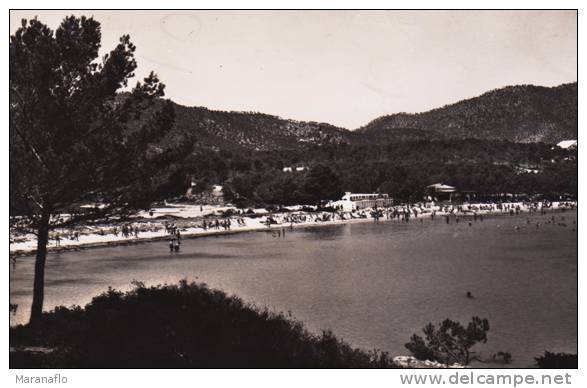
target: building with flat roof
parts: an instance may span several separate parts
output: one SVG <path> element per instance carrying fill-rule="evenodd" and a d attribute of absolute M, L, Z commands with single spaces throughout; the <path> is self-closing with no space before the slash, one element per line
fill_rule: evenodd
<path fill-rule="evenodd" d="M 452 201 L 453 196 L 457 191 L 456 187 L 444 184 L 445 183 L 436 183 L 425 187 L 425 191 L 433 200 L 438 201 Z"/>
<path fill-rule="evenodd" d="M 368 193 L 356 193 L 346 192 L 341 199 L 341 200 L 329 202 L 329 206 L 345 211 L 351 211 L 359 209 L 392 206 L 392 200 L 388 194 L 374 193 L 366 194 Z"/>
<path fill-rule="evenodd" d="M 565 149 L 576 149 L 577 147 L 577 140 L 563 140 L 556 145 L 559 147 Z"/>

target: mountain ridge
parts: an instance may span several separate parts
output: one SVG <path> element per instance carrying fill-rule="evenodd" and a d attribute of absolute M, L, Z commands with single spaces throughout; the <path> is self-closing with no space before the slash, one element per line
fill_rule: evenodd
<path fill-rule="evenodd" d="M 424 136 L 431 138 L 473 138 L 489 140 L 507 140 L 517 142 L 549 142 L 553 143 L 570 138 L 576 139 L 578 126 L 577 117 L 577 81 L 552 87 L 529 85 L 514 85 L 492 90 L 475 97 L 466 99 L 421 113 L 399 113 L 378 117 L 356 131 L 363 133 L 370 133 L 377 136 L 420 138 Z M 405 130 L 417 130 L 415 134 L 405 134 Z M 392 136 L 384 133 L 388 129 Z"/>
<path fill-rule="evenodd" d="M 321 122 L 292 120 L 265 113 L 212 110 L 204 107 L 188 107 L 172 102 L 176 112 L 176 120 L 171 136 L 189 136 L 197 140 L 202 147 L 216 149 L 235 149 L 242 148 L 261 151 L 276 149 L 291 149 L 302 148 L 308 145 L 344 145 L 418 140 L 465 139 L 503 140 L 525 143 L 542 142 L 555 144 L 561 140 L 577 138 L 578 127 L 577 114 L 577 82 L 551 87 L 528 85 L 515 85 L 489 91 L 479 96 L 463 100 L 421 113 L 397 113 L 378 117 L 362 127 L 352 130 Z"/>

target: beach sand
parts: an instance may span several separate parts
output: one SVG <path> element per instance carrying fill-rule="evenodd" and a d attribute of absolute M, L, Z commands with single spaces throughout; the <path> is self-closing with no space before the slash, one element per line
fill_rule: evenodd
<path fill-rule="evenodd" d="M 249 214 L 239 214 L 231 217 L 232 221 L 229 230 L 223 227 L 202 229 L 201 224 L 204 216 L 220 218 L 222 213 L 228 210 L 239 211 L 233 207 L 221 207 L 178 204 L 170 204 L 163 207 L 152 209 L 152 215 L 147 211 L 142 211 L 125 223 L 138 227 L 140 231 L 137 238 L 133 234 L 126 238 L 119 232 L 117 236 L 111 231 L 116 226 L 120 232 L 122 224 L 89 227 L 84 226 L 77 239 L 71 238 L 73 229 L 59 229 L 52 231 L 52 235 L 59 234 L 61 240 L 58 245 L 54 239 L 50 239 L 47 251 L 51 252 L 117 245 L 135 244 L 148 241 L 169 240 L 171 236 L 166 232 L 165 223 L 177 225 L 182 238 L 189 238 L 257 231 L 272 231 L 276 233 L 282 229 L 304 228 L 340 224 L 366 222 L 402 222 L 400 218 L 388 217 L 386 212 L 395 209 L 401 214 L 405 211 L 410 211 L 412 221 L 432 216 L 441 217 L 451 216 L 466 219 L 471 218 L 475 215 L 508 214 L 513 210 L 518 212 L 541 211 L 542 207 L 533 208 L 522 202 L 501 203 L 502 210 L 494 204 L 463 204 L 460 208 L 455 205 L 418 205 L 409 207 L 399 206 L 382 210 L 384 215 L 376 221 L 371 215 L 372 209 L 364 209 L 352 212 L 337 212 L 333 218 L 333 212 L 308 212 L 298 211 L 299 207 L 291 207 L 292 213 L 269 213 L 264 209 L 254 209 L 254 217 Z M 37 242 L 34 234 L 15 236 L 11 235 L 10 254 L 14 256 L 33 254 L 36 249 Z M 546 210 L 560 210 L 577 207 L 576 202 L 552 202 Z M 306 219 L 305 221 L 289 222 L 285 220 L 292 215 Z M 267 217 L 271 218 L 278 223 L 266 224 Z M 244 226 L 236 222 L 237 217 L 244 221 Z"/>

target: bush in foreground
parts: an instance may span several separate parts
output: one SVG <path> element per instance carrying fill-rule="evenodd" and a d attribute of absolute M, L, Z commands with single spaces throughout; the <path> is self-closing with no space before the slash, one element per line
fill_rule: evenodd
<path fill-rule="evenodd" d="M 574 369 L 578 368 L 578 359 L 576 354 L 562 353 L 555 353 L 546 351 L 543 355 L 535 358 L 536 364 L 539 368 L 548 368 L 553 369 L 555 368 Z"/>
<path fill-rule="evenodd" d="M 475 344 L 487 342 L 487 333 L 489 330 L 489 323 L 487 319 L 482 319 L 478 317 L 473 317 L 466 327 L 459 322 L 446 319 L 436 327 L 434 324 L 430 323 L 422 330 L 426 338 L 422 338 L 415 333 L 405 345 L 405 346 L 417 359 L 435 361 L 448 365 L 456 363 L 463 365 L 468 365 L 475 357 L 475 353 L 471 349 Z"/>
<path fill-rule="evenodd" d="M 124 293 L 112 289 L 92 300 L 84 309 L 59 307 L 43 316 L 42 324 L 37 330 L 29 326 L 19 326 L 10 330 L 11 347 L 40 346 L 54 348 L 53 352 L 43 357 L 25 357 L 17 352 L 11 352 L 10 367 L 81 368 L 256 368 L 361 368 L 394 366 L 387 353 L 376 351 L 367 352 L 353 348 L 327 331 L 317 335 L 308 332 L 301 322 L 281 313 L 276 313 L 247 304 L 235 296 L 228 296 L 223 292 L 209 289 L 206 285 L 183 281 L 176 285 L 167 285 L 148 288 L 138 282 L 132 291 Z"/>

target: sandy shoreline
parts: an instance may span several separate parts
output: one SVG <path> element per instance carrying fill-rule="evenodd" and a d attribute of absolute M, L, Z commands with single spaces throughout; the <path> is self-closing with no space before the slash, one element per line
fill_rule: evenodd
<path fill-rule="evenodd" d="M 238 233 L 255 232 L 263 231 L 276 233 L 282 229 L 286 230 L 357 223 L 376 222 L 370 213 L 370 209 L 364 209 L 365 218 L 342 218 L 318 222 L 315 218 L 320 218 L 333 213 L 325 212 L 310 213 L 297 211 L 290 214 L 302 215 L 312 219 L 301 222 L 284 222 L 268 225 L 264 222 L 268 216 L 278 220 L 283 220 L 289 213 L 275 213 L 256 218 L 239 215 L 238 218 L 245 220 L 245 225 L 239 225 L 233 220 L 231 227 L 227 229 L 222 228 L 205 230 L 200 226 L 183 227 L 179 226 L 182 238 L 192 238 L 227 235 Z M 53 240 L 48 247 L 48 252 L 57 252 L 87 249 L 112 246 L 122 246 L 157 241 L 169 240 L 170 236 L 164 229 L 164 220 L 139 218 L 134 220 L 134 224 L 145 223 L 151 225 L 157 225 L 162 230 L 141 232 L 138 237 L 124 237 L 111 234 L 101 235 L 97 233 L 80 235 L 78 240 L 64 239 L 58 247 Z M 562 211 L 568 209 L 576 209 L 577 203 L 573 202 L 558 203 L 554 202 L 549 208 L 532 208 L 522 203 L 514 203 L 502 204 L 506 209 L 485 209 L 490 205 L 482 204 L 465 205 L 465 209 L 457 209 L 456 205 L 449 211 L 440 207 L 414 207 L 409 209 L 412 222 L 421 218 L 430 218 L 434 213 L 436 217 L 458 217 L 464 220 L 472 219 L 475 215 L 509 215 L 511 210 L 516 209 L 515 213 L 527 213 L 531 211 Z M 10 242 L 10 253 L 12 257 L 32 255 L 36 250 L 36 241 L 30 237 L 22 241 Z M 185 210 L 186 217 L 175 221 L 181 224 L 196 224 L 202 221 Z M 395 218 L 385 213 L 377 222 L 404 222 L 399 217 Z M 346 216 L 350 217 L 349 213 L 337 213 L 337 217 Z M 179 208 L 174 213 L 180 213 L 185 208 Z M 418 213 L 415 217 L 412 209 L 416 209 Z M 406 207 L 395 207 L 402 209 Z"/>

